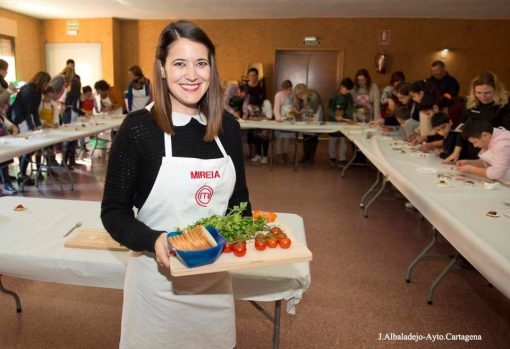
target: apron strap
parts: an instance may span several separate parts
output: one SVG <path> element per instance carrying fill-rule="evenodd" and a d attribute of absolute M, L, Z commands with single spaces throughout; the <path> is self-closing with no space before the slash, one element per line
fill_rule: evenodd
<path fill-rule="evenodd" d="M 169 134 L 165 133 L 164 132 L 164 137 L 165 153 L 164 157 L 173 157 L 172 148 L 171 136 Z"/>
<path fill-rule="evenodd" d="M 219 136 L 215 136 L 215 138 L 214 138 L 220 150 L 223 155 L 223 157 L 227 157 L 228 156 L 221 142 L 218 137 Z"/>

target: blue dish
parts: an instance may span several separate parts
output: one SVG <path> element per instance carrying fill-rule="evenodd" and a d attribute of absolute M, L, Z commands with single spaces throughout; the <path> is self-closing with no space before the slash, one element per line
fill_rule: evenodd
<path fill-rule="evenodd" d="M 222 252 L 225 244 L 227 240 L 212 226 L 207 226 L 206 228 L 217 243 L 217 246 L 206 249 L 190 251 L 187 251 L 175 249 L 169 243 L 170 249 L 174 251 L 178 259 L 186 266 L 190 268 L 201 266 L 213 263 L 218 259 Z M 179 231 L 174 231 L 167 234 L 167 238 L 183 234 Z"/>

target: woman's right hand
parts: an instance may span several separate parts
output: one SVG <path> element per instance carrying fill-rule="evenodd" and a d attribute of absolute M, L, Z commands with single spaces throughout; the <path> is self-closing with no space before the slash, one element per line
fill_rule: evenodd
<path fill-rule="evenodd" d="M 166 236 L 167 235 L 166 233 L 162 233 L 158 238 L 155 243 L 154 249 L 155 251 L 156 256 L 156 260 L 159 266 L 169 269 L 170 267 L 170 262 L 169 258 L 170 256 L 170 252 Z"/>

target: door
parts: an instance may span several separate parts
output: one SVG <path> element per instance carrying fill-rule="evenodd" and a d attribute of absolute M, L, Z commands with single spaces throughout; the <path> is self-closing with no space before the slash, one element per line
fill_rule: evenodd
<path fill-rule="evenodd" d="M 308 88 L 316 90 L 321 97 L 324 111 L 326 111 L 329 98 L 334 94 L 341 80 L 342 69 L 343 65 L 341 52 L 332 50 L 322 51 L 315 50 L 311 51 L 285 50 L 277 50 L 275 54 L 275 90 L 279 90 L 281 85 L 284 80 L 290 80 L 294 86 L 301 83 L 307 84 Z"/>

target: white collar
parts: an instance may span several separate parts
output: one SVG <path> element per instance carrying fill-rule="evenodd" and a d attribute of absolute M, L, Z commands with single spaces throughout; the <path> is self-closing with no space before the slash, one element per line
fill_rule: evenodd
<path fill-rule="evenodd" d="M 196 115 L 190 115 L 182 113 L 176 112 L 172 112 L 172 121 L 174 125 L 178 127 L 187 125 L 191 120 L 192 118 L 199 122 L 199 123 L 203 125 L 207 125 L 207 120 L 204 114 L 201 113 Z"/>

